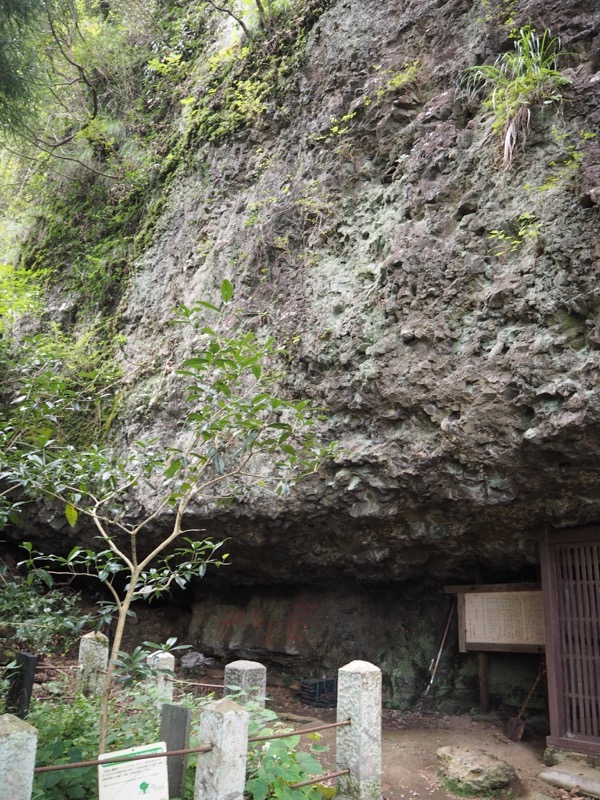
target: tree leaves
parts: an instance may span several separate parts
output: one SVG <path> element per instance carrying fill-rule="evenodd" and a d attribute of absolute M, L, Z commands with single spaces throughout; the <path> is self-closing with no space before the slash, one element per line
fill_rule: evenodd
<path fill-rule="evenodd" d="M 75 507 L 75 506 L 68 502 L 65 507 L 65 516 L 69 524 L 73 527 L 76 525 L 79 515 L 79 513 Z"/>
<path fill-rule="evenodd" d="M 221 284 L 221 296 L 224 303 L 228 303 L 232 300 L 233 296 L 233 286 L 229 280 L 224 279 Z"/>

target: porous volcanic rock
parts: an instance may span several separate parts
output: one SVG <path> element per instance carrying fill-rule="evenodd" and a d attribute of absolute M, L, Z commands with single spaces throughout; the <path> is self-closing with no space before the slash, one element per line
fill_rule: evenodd
<path fill-rule="evenodd" d="M 482 794 L 505 787 L 516 780 L 517 775 L 513 767 L 494 756 L 481 750 L 473 750 L 462 747 L 444 746 L 437 751 L 441 774 L 454 788 L 469 793 Z"/>

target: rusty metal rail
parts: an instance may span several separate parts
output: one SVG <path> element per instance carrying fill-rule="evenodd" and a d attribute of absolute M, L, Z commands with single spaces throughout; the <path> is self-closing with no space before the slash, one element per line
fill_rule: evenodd
<path fill-rule="evenodd" d="M 197 753 L 210 752 L 213 746 L 208 744 L 197 747 L 164 752 L 129 756 L 117 756 L 112 758 L 91 760 L 66 764 L 37 767 L 33 770 L 35 774 L 71 769 L 105 765 L 113 763 L 121 763 L 133 761 L 166 757 L 187 755 Z"/>
<path fill-rule="evenodd" d="M 225 686 L 222 684 L 212 684 L 196 682 L 189 681 L 180 679 L 176 679 L 171 677 L 167 677 L 166 680 L 169 682 L 186 685 L 199 687 L 206 688 L 210 688 L 224 690 Z"/>
<path fill-rule="evenodd" d="M 302 735 L 314 732 L 351 725 L 351 720 L 349 719 L 343 721 L 306 728 L 285 733 L 272 734 L 267 736 L 262 736 L 252 737 L 248 739 L 248 743 L 255 742 L 266 741 L 279 738 L 288 738 L 295 735 Z"/>
<path fill-rule="evenodd" d="M 322 782 L 327 780 L 331 780 L 337 777 L 350 774 L 350 769 L 346 769 L 340 771 L 329 773 L 324 774 L 312 779 L 306 781 L 288 785 L 292 789 L 300 788 Z"/>

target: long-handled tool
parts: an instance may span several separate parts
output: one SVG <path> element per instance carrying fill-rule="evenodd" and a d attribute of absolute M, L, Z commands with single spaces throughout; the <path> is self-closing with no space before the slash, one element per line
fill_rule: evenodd
<path fill-rule="evenodd" d="M 505 725 L 505 734 L 511 741 L 520 741 L 524 733 L 526 724 L 523 718 L 525 711 L 539 684 L 546 672 L 546 667 L 544 662 L 542 661 L 539 666 L 537 675 L 531 688 L 516 716 L 508 719 Z"/>
<path fill-rule="evenodd" d="M 449 631 L 456 605 L 456 596 L 452 599 L 445 626 L 435 658 L 432 661 L 430 667 L 430 679 L 423 693 L 415 705 L 415 710 L 420 711 L 423 709 L 426 699 L 433 685 Z"/>

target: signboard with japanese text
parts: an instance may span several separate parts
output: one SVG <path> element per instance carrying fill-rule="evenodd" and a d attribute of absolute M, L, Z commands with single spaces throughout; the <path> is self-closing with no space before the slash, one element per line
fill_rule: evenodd
<path fill-rule="evenodd" d="M 98 766 L 99 800 L 138 800 L 138 798 L 146 800 L 169 800 L 169 794 L 166 758 L 157 758 L 134 760 L 127 760 L 127 756 L 138 756 L 166 752 L 166 746 L 164 742 L 144 745 L 104 754 L 99 756 L 99 760 L 123 757 L 123 761 L 105 764 Z"/>
<path fill-rule="evenodd" d="M 445 587 L 447 592 L 456 592 L 458 601 L 459 650 L 463 652 L 470 651 L 507 651 L 544 652 L 544 627 L 542 597 L 541 589 L 527 585 L 519 585 L 512 589 L 511 584 L 494 585 L 463 587 Z"/>

